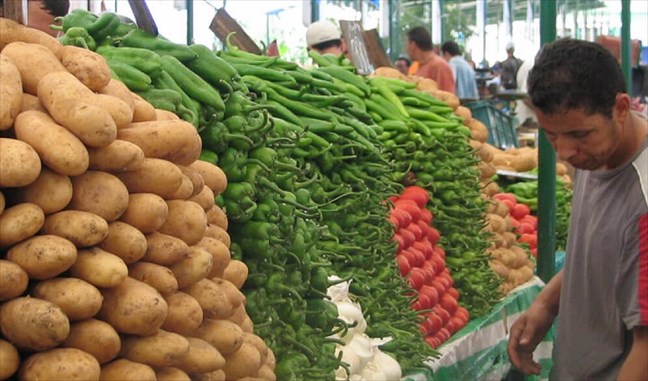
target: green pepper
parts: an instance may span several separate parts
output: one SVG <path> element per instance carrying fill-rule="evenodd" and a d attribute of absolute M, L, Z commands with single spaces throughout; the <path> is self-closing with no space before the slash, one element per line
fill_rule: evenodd
<path fill-rule="evenodd" d="M 54 18 L 54 23 L 61 23 L 61 25 L 50 25 L 50 29 L 56 30 L 60 30 L 67 32 L 71 28 L 75 27 L 79 27 L 83 28 L 87 30 L 91 29 L 94 31 L 98 26 L 93 24 L 95 24 L 99 18 L 94 14 L 86 10 L 80 8 L 76 8 L 69 12 L 65 17 L 61 16 Z"/>
<path fill-rule="evenodd" d="M 117 15 L 113 13 L 107 12 L 102 14 L 96 22 L 90 26 L 85 28 L 94 39 L 97 43 L 101 43 L 105 39 L 113 34 L 117 29 L 121 23 L 121 21 Z"/>
<path fill-rule="evenodd" d="M 126 63 L 153 77 L 157 77 L 162 70 L 158 54 L 150 50 L 140 48 L 124 47 L 100 46 L 97 50 L 98 53 L 108 59 Z"/>
<path fill-rule="evenodd" d="M 87 30 L 81 27 L 70 27 L 63 36 L 59 38 L 59 42 L 64 45 L 69 45 L 76 46 L 91 50 L 96 50 L 96 44 L 94 38 L 89 34 Z"/>
<path fill-rule="evenodd" d="M 187 63 L 188 67 L 206 81 L 216 87 L 221 86 L 221 80 L 231 84 L 240 81 L 240 77 L 238 73 L 230 63 L 218 56 L 206 46 L 198 44 L 193 44 L 188 47 L 197 54 L 197 58 Z"/>
<path fill-rule="evenodd" d="M 115 72 L 125 85 L 132 91 L 143 91 L 148 89 L 152 83 L 150 76 L 134 67 L 120 61 L 116 61 L 111 59 L 106 60 L 111 69 Z"/>
<path fill-rule="evenodd" d="M 204 104 L 212 107 L 218 111 L 225 111 L 225 105 L 219 93 L 199 76 L 190 70 L 176 58 L 170 55 L 163 55 L 160 59 L 162 69 L 168 73 L 173 78 L 177 85 L 185 91 L 192 98 Z"/>
<path fill-rule="evenodd" d="M 148 49 L 153 51 L 162 56 L 171 56 L 182 62 L 189 62 L 198 58 L 198 54 L 186 46 L 178 44 L 159 38 L 157 38 L 151 34 L 141 29 L 134 29 L 125 35 L 122 39 L 121 44 L 124 46 Z"/>

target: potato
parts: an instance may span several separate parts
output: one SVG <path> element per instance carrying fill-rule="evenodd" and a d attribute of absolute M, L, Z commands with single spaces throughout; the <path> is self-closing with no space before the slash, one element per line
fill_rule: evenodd
<path fill-rule="evenodd" d="M 231 254 L 229 249 L 220 241 L 214 238 L 208 237 L 204 237 L 201 241 L 196 244 L 196 246 L 203 248 L 213 255 L 213 263 L 211 271 L 207 276 L 207 278 L 222 277 L 231 260 Z"/>
<path fill-rule="evenodd" d="M 94 357 L 88 353 L 79 349 L 73 348 L 57 348 L 44 352 L 34 354 L 27 358 L 21 366 L 19 372 L 19 380 L 59 380 L 74 381 L 72 380 L 86 381 L 99 380 L 101 370 L 100 365 Z"/>
<path fill-rule="evenodd" d="M 95 101 L 108 111 L 113 119 L 118 130 L 127 127 L 131 124 L 133 117 L 133 113 L 128 104 L 119 98 L 111 95 L 103 94 L 95 94 Z"/>
<path fill-rule="evenodd" d="M 41 160 L 36 151 L 28 144 L 19 140 L 7 138 L 0 138 L 0 188 L 9 187 L 20 187 L 28 185 L 37 179 L 41 169 Z"/>
<path fill-rule="evenodd" d="M 86 145 L 92 147 L 104 147 L 115 141 L 117 130 L 115 122 L 109 112 L 95 102 L 94 93 L 86 87 L 76 78 L 68 72 L 55 72 L 44 76 L 38 84 L 38 96 L 41 102 L 55 121 L 69 130 Z"/>
<path fill-rule="evenodd" d="M 44 112 L 46 113 L 47 111 L 41 103 L 37 96 L 26 93 L 22 93 L 22 101 L 21 108 L 20 112 L 31 111 L 29 110 Z"/>
<path fill-rule="evenodd" d="M 225 213 L 218 205 L 214 204 L 210 209 L 206 211 L 207 220 L 208 224 L 215 225 L 227 231 L 228 227 L 228 221 L 227 217 Z"/>
<path fill-rule="evenodd" d="M 218 166 L 201 160 L 197 160 L 189 165 L 189 167 L 201 173 L 205 183 L 214 193 L 217 196 L 225 190 L 227 186 L 227 179 L 225 174 Z"/>
<path fill-rule="evenodd" d="M 66 210 L 47 216 L 43 228 L 43 233 L 55 235 L 68 239 L 78 247 L 87 247 L 96 245 L 104 239 L 108 234 L 108 223 L 101 217 L 93 213 L 82 211 L 78 211 Z"/>
<path fill-rule="evenodd" d="M 226 293 L 228 299 L 232 304 L 236 308 L 241 305 L 245 303 L 246 299 L 244 294 L 237 288 L 237 286 L 227 280 L 222 279 L 218 278 L 210 279 Z"/>
<path fill-rule="evenodd" d="M 23 26 L 12 20 L 7 18 L 0 18 L 0 50 L 12 42 L 19 41 L 37 44 L 44 46 L 56 55 L 57 55 L 62 46 L 58 40 L 47 33 L 37 29 Z"/>
<path fill-rule="evenodd" d="M 181 335 L 165 331 L 161 329 L 152 335 L 144 337 L 134 336 L 127 336 L 122 342 L 120 357 L 149 365 L 153 367 L 159 367 L 176 366 L 182 363 L 182 362 L 189 353 L 189 341 Z"/>
<path fill-rule="evenodd" d="M 0 247 L 6 247 L 29 238 L 38 232 L 44 224 L 45 216 L 42 210 L 38 205 L 30 203 L 21 203 L 5 210 L 0 217 L 0 232 L 3 232 L 0 236 Z"/>
<path fill-rule="evenodd" d="M 265 381 L 276 381 L 277 377 L 275 373 L 272 369 L 271 367 L 266 364 L 263 364 L 259 369 L 257 373 L 258 377 Z"/>
<path fill-rule="evenodd" d="M 20 73 L 24 92 L 34 95 L 37 95 L 37 88 L 41 79 L 48 74 L 55 72 L 66 72 L 65 67 L 61 64 L 56 55 L 44 46 L 38 44 L 22 42 L 14 42 L 9 44 L 2 50 L 2 54 L 11 60 Z"/>
<path fill-rule="evenodd" d="M 23 96 L 21 76 L 19 71 L 12 61 L 7 56 L 0 54 L 0 130 L 5 130 L 12 127 L 15 118 L 20 112 L 22 108 Z"/>
<path fill-rule="evenodd" d="M 165 266 L 170 266 L 179 262 L 189 257 L 191 253 L 189 246 L 183 241 L 178 238 L 169 235 L 158 233 L 154 233 L 147 236 L 147 250 L 142 260 L 153 263 Z"/>
<path fill-rule="evenodd" d="M 200 172 L 194 169 L 182 165 L 178 165 L 184 175 L 188 177 L 192 181 L 194 191 L 191 197 L 195 197 L 196 196 L 203 191 L 203 187 L 205 186 L 204 180 Z"/>
<path fill-rule="evenodd" d="M 191 338 L 187 338 L 190 346 L 189 353 L 177 367 L 190 374 L 201 374 L 221 369 L 225 364 L 225 359 L 217 349 L 207 342 L 198 338 Z"/>
<path fill-rule="evenodd" d="M 17 371 L 20 364 L 20 358 L 17 350 L 12 344 L 7 341 L 0 339 L 0 379 L 4 380 L 8 379 Z"/>
<path fill-rule="evenodd" d="M 239 349 L 233 353 L 225 356 L 225 365 L 223 368 L 226 374 L 227 380 L 237 380 L 246 377 L 254 377 L 261 366 L 261 357 L 257 349 L 252 344 L 243 343 Z"/>
<path fill-rule="evenodd" d="M 135 227 L 145 234 L 156 232 L 167 220 L 169 213 L 169 208 L 165 201 L 158 195 L 151 193 L 132 193 L 129 197 L 128 206 L 121 217 L 121 220 Z"/>
<path fill-rule="evenodd" d="M 194 377 L 196 381 L 226 381 L 226 377 L 225 372 L 221 369 L 218 370 L 202 374 L 196 375 Z"/>
<path fill-rule="evenodd" d="M 241 324 L 241 328 L 243 332 L 248 333 L 253 333 L 254 331 L 254 324 L 248 315 L 244 320 L 245 321 Z"/>
<path fill-rule="evenodd" d="M 116 174 L 127 187 L 130 193 L 153 193 L 163 198 L 170 198 L 181 184 L 183 179 L 181 170 L 174 164 L 166 160 L 151 158 L 145 158 L 141 164 L 132 170 Z"/>
<path fill-rule="evenodd" d="M 152 263 L 140 261 L 129 266 L 128 275 L 133 278 L 143 282 L 153 287 L 163 296 L 174 294 L 178 289 L 178 282 L 174 276 L 173 272 L 169 268 Z"/>
<path fill-rule="evenodd" d="M 154 334 L 164 321 L 168 312 L 168 307 L 166 302 L 157 290 L 146 284 L 132 278 L 127 277 L 119 286 L 109 289 L 103 290 L 104 301 L 98 317 L 112 325 L 119 333 L 145 336 Z"/>
<path fill-rule="evenodd" d="M 243 285 L 247 279 L 248 275 L 248 268 L 243 261 L 236 260 L 232 259 L 229 263 L 225 269 L 222 278 L 227 280 L 233 283 L 236 287 L 240 289 Z"/>
<path fill-rule="evenodd" d="M 191 335 L 202 324 L 203 318 L 203 311 L 197 300 L 191 296 L 183 292 L 179 292 L 166 296 L 165 299 L 168 305 L 168 314 L 161 328 L 165 330 L 187 336 Z"/>
<path fill-rule="evenodd" d="M 116 139 L 107 146 L 100 148 L 88 148 L 89 160 L 89 169 L 110 172 L 122 172 L 134 169 L 142 163 L 144 159 L 144 154 L 140 148 L 134 144 L 122 140 Z"/>
<path fill-rule="evenodd" d="M 133 114 L 133 122 L 140 122 L 155 121 L 157 117 L 156 109 L 148 102 L 135 93 L 131 93 L 135 106 Z"/>
<path fill-rule="evenodd" d="M 205 278 L 211 270 L 213 263 L 213 258 L 211 254 L 204 249 L 199 247 L 190 247 L 190 252 L 188 257 L 170 266 L 170 268 L 178 282 L 178 287 L 181 288 L 187 287 Z"/>
<path fill-rule="evenodd" d="M 45 113 L 37 111 L 27 111 L 22 113 L 16 118 L 15 125 L 15 130 L 17 138 L 30 144 L 36 151 L 44 164 L 54 171 L 63 175 L 75 176 L 83 173 L 88 169 L 89 161 L 88 153 L 82 142 L 66 128 L 56 123 L 50 116 Z"/>
<path fill-rule="evenodd" d="M 104 57 L 90 50 L 75 46 L 64 46 L 60 49 L 59 56 L 62 65 L 82 83 L 92 91 L 98 91 L 107 86 L 111 79 L 111 71 Z"/>
<path fill-rule="evenodd" d="M 180 118 L 175 114 L 169 111 L 161 109 L 155 109 L 156 115 L 156 120 L 158 121 L 171 120 L 180 120 Z"/>
<path fill-rule="evenodd" d="M 206 212 L 212 209 L 215 205 L 214 198 L 214 194 L 212 190 L 207 186 L 203 186 L 203 190 L 199 193 L 188 200 L 195 202 L 201 206 Z"/>
<path fill-rule="evenodd" d="M 134 227 L 126 223 L 120 221 L 116 221 L 109 224 L 108 236 L 99 244 L 101 248 L 121 258 L 126 264 L 130 264 L 140 260 L 146 254 L 147 246 L 147 241 L 145 235 L 140 231 Z"/>
<path fill-rule="evenodd" d="M 205 237 L 210 237 L 218 240 L 222 242 L 229 248 L 231 245 L 231 239 L 228 233 L 223 229 L 216 225 L 208 224 L 204 234 Z"/>
<path fill-rule="evenodd" d="M 111 78 L 108 84 L 98 91 L 98 93 L 103 94 L 110 95 L 118 98 L 125 102 L 133 113 L 135 109 L 135 102 L 131 93 L 127 86 L 120 81 Z"/>
<path fill-rule="evenodd" d="M 36 180 L 27 186 L 21 189 L 21 191 L 18 195 L 18 199 L 22 202 L 32 203 L 38 205 L 46 215 L 57 212 L 65 208 L 72 198 L 73 189 L 71 180 L 68 176 L 59 174 L 46 168 L 42 168 L 40 175 Z"/>
<path fill-rule="evenodd" d="M 259 353 L 261 357 L 261 364 L 265 364 L 269 350 L 263 339 L 256 335 L 251 333 L 244 333 L 244 343 L 252 345 L 256 348 Z"/>
<path fill-rule="evenodd" d="M 208 342 L 218 350 L 221 354 L 226 356 L 233 353 L 239 349 L 243 343 L 243 335 L 244 333 L 239 326 L 227 320 L 204 319 L 201 325 L 192 336 L 200 338 Z"/>
<path fill-rule="evenodd" d="M 214 281 L 207 279 L 203 279 L 182 290 L 194 298 L 195 298 L 203 309 L 203 313 L 206 318 L 215 319 L 224 319 L 229 316 L 234 312 L 235 307 L 232 301 L 228 297 L 227 292 Z"/>
<path fill-rule="evenodd" d="M 274 370 L 276 366 L 276 360 L 275 356 L 273 352 L 270 348 L 268 348 L 267 353 L 266 359 L 265 361 L 265 365 L 267 365 L 271 368 L 270 369 Z"/>
<path fill-rule="evenodd" d="M 191 381 L 191 379 L 186 373 L 179 369 L 174 367 L 167 367 L 156 370 L 157 381 Z"/>
<path fill-rule="evenodd" d="M 121 340 L 118 334 L 110 324 L 96 319 L 87 319 L 87 320 L 71 323 L 70 332 L 66 340 L 62 343 L 61 347 L 68 347 L 80 349 L 94 356 L 99 363 L 103 364 L 114 359 L 119 353 L 121 346 Z"/>
<path fill-rule="evenodd" d="M 34 297 L 19 297 L 3 303 L 0 307 L 0 330 L 3 336 L 18 348 L 31 351 L 43 351 L 54 347 L 62 343 L 67 337 L 69 333 L 69 320 L 60 308 L 51 302 Z"/>
<path fill-rule="evenodd" d="M 162 233 L 168 234 L 181 239 L 189 245 L 194 245 L 202 239 L 207 225 L 206 215 L 202 207 L 194 202 L 183 200 L 168 200 L 167 204 L 169 212 L 168 217 L 164 224 L 157 230 Z"/>
<path fill-rule="evenodd" d="M 185 200 L 191 197 L 193 193 L 193 185 L 190 178 L 183 174 L 182 178 L 182 182 L 179 188 L 172 194 L 167 198 L 174 200 Z"/>
<path fill-rule="evenodd" d="M 122 381 L 126 380 L 149 381 L 157 381 L 155 371 L 150 366 L 120 358 L 102 366 L 100 378 L 101 381 Z"/>
<path fill-rule="evenodd" d="M 76 260 L 77 256 L 77 250 L 73 243 L 63 238 L 52 235 L 39 235 L 13 246 L 7 253 L 7 259 L 19 265 L 24 269 L 31 279 L 44 280 L 54 277 L 69 269 Z"/>
<path fill-rule="evenodd" d="M 27 287 L 29 280 L 27 273 L 16 263 L 6 260 L 0 259 L 0 301 L 10 300 L 23 294 Z"/>
<path fill-rule="evenodd" d="M 248 315 L 244 305 L 242 304 L 237 307 L 233 309 L 233 311 L 231 315 L 226 317 L 225 319 L 234 323 L 238 325 L 242 325 Z"/>
<path fill-rule="evenodd" d="M 73 189 L 73 196 L 68 207 L 71 209 L 89 212 L 93 213 L 101 217 L 109 223 L 119 218 L 126 210 L 129 204 L 129 195 L 126 186 L 116 177 L 106 172 L 94 171 L 89 171 L 72 179 Z"/>
<path fill-rule="evenodd" d="M 98 247 L 94 247 L 84 250 L 79 250 L 76 261 L 69 271 L 72 276 L 82 279 L 97 287 L 106 288 L 115 287 L 121 284 L 124 279 L 128 276 L 128 268 L 121 258 Z"/>
<path fill-rule="evenodd" d="M 31 290 L 31 296 L 52 302 L 59 307 L 66 315 L 70 321 L 75 321 L 88 319 L 94 316 L 100 310 L 102 302 L 102 297 L 100 291 L 92 285 L 80 279 L 72 278 L 55 278 L 36 283 Z"/>
<path fill-rule="evenodd" d="M 195 127 L 190 123 L 183 120 L 169 120 L 167 121 L 157 121 L 133 123 L 127 128 L 118 130 L 118 138 L 124 140 L 129 141 L 139 146 L 144 152 L 146 157 L 162 159 L 183 165 L 188 165 L 197 160 L 200 155 L 202 144 L 200 137 Z"/>

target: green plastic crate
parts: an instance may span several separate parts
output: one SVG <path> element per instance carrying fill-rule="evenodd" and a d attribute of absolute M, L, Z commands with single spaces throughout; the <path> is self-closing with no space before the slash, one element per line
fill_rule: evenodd
<path fill-rule="evenodd" d="M 464 104 L 471 110 L 473 118 L 482 122 L 487 128 L 489 133 L 488 138 L 488 143 L 494 146 L 504 149 L 512 147 L 518 147 L 518 139 L 513 124 L 513 118 L 501 110 L 497 108 L 490 102 L 485 100 Z"/>

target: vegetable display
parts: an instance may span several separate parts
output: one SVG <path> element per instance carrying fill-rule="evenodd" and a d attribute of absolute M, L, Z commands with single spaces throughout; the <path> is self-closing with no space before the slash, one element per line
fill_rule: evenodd
<path fill-rule="evenodd" d="M 227 188 L 227 179 L 219 167 L 199 160 L 202 146 L 198 132 L 190 123 L 159 111 L 113 78 L 103 56 L 75 46 L 37 45 L 42 36 L 36 31 L 1 18 L 2 42 L 0 74 L 3 95 L 0 104 L 4 114 L 0 142 L 0 333 L 0 378 L 85 380 L 172 379 L 234 380 L 249 377 L 276 380 L 274 354 L 255 333 L 241 288 L 247 277 L 247 265 L 230 257 L 227 218 L 213 200 Z M 109 33 L 104 29 L 120 26 L 103 15 L 88 25 L 92 32 Z M 94 18 L 84 14 L 83 23 Z"/>

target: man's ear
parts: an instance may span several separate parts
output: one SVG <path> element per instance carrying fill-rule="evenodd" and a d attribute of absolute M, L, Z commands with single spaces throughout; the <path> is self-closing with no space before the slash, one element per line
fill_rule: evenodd
<path fill-rule="evenodd" d="M 615 103 L 613 107 L 613 117 L 619 124 L 623 125 L 629 116 L 631 111 L 631 105 L 632 101 L 629 95 L 625 93 L 618 93 L 616 96 Z"/>

